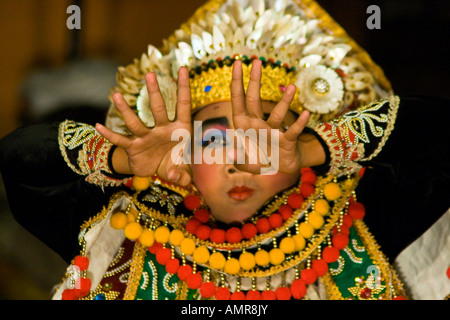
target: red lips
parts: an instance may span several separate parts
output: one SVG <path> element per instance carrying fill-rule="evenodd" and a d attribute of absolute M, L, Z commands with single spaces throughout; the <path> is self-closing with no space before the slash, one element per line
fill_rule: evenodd
<path fill-rule="evenodd" d="M 245 200 L 251 197 L 254 192 L 254 190 L 246 186 L 235 186 L 227 192 L 228 194 L 232 199 L 240 201 Z"/>

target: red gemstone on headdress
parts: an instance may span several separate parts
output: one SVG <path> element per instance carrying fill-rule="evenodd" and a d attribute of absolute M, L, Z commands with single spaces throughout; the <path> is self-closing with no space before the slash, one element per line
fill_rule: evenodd
<path fill-rule="evenodd" d="M 370 288 L 365 288 L 363 289 L 362 289 L 360 293 L 360 297 L 364 299 L 367 299 L 371 297 L 372 291 Z"/>
<path fill-rule="evenodd" d="M 283 85 L 280 85 L 279 87 L 282 92 L 284 92 L 286 89 L 287 88 Z"/>

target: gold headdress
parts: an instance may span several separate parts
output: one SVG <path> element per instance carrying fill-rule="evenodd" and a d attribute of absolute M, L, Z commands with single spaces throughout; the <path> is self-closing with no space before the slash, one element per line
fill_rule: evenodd
<path fill-rule="evenodd" d="M 263 62 L 261 94 L 263 100 L 279 101 L 286 86 L 293 82 L 298 88 L 290 109 L 298 113 L 305 108 L 311 112 L 313 121 L 326 121 L 352 109 L 392 94 L 390 85 L 382 71 L 370 58 L 316 2 L 311 0 L 210 0 L 196 11 L 194 15 L 167 39 L 162 42 L 164 47 L 160 50 L 150 45 L 147 53 L 126 67 L 120 67 L 117 76 L 117 85 L 112 91 L 122 93 L 130 107 L 134 108 L 143 122 L 148 126 L 154 125 L 144 80 L 145 74 L 150 71 L 155 72 L 167 107 L 169 118 L 173 118 L 175 113 L 177 85 L 176 80 L 179 67 L 187 66 L 190 71 L 192 110 L 219 101 L 229 100 L 232 62 L 236 59 L 243 60 L 244 82 L 245 87 L 248 80 L 252 60 L 259 57 Z M 108 112 L 106 125 L 116 131 L 126 131 L 123 120 L 113 105 Z"/>

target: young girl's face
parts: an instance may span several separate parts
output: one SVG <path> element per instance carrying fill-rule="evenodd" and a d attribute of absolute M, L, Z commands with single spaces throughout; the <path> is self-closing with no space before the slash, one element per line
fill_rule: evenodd
<path fill-rule="evenodd" d="M 242 222 L 250 218 L 268 200 L 281 191 L 293 185 L 299 179 L 299 174 L 286 174 L 279 172 L 273 175 L 267 175 L 253 174 L 237 170 L 232 164 L 226 164 L 225 159 L 219 163 L 206 164 L 204 160 L 197 164 L 191 164 L 193 182 L 202 195 L 209 207 L 212 215 L 217 220 L 225 223 Z M 202 128 L 203 140 L 209 140 L 207 136 L 207 129 L 216 129 L 225 133 L 225 129 L 233 129 L 231 102 L 220 102 L 207 106 L 196 113 L 193 120 L 202 122 Z M 263 101 L 263 112 L 268 114 L 275 107 L 274 103 Z M 284 122 L 287 126 L 293 123 L 297 117 L 289 111 Z M 202 143 L 194 138 L 194 143 Z M 205 142 L 203 142 L 203 148 L 205 147 Z M 225 147 L 223 146 L 225 156 Z"/>

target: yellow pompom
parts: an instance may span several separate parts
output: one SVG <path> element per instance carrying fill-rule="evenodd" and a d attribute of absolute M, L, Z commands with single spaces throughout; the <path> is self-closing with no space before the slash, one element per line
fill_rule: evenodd
<path fill-rule="evenodd" d="M 302 222 L 299 227 L 299 231 L 301 235 L 305 238 L 309 238 L 313 235 L 314 231 L 314 228 L 310 223 L 306 222 Z"/>
<path fill-rule="evenodd" d="M 130 213 L 126 214 L 126 215 L 128 223 L 135 222 L 136 220 L 136 216 L 133 214 Z"/>
<path fill-rule="evenodd" d="M 308 217 L 308 221 L 315 229 L 319 229 L 323 226 L 324 222 L 324 218 L 319 214 L 313 211 L 313 212 L 310 213 Z"/>
<path fill-rule="evenodd" d="M 239 258 L 240 267 L 244 270 L 248 270 L 252 269 L 255 265 L 256 264 L 255 257 L 252 253 L 248 252 L 245 252 L 241 254 Z"/>
<path fill-rule="evenodd" d="M 295 249 L 296 251 L 300 251 L 300 250 L 304 249 L 304 248 L 306 244 L 305 238 L 301 235 L 299 234 L 295 234 L 297 235 L 292 236 L 293 241 L 294 239 L 295 245 Z"/>
<path fill-rule="evenodd" d="M 294 249 L 296 248 L 295 241 L 290 237 L 286 237 L 281 240 L 279 247 L 283 252 L 287 254 L 291 253 L 296 250 Z"/>
<path fill-rule="evenodd" d="M 143 247 L 150 247 L 154 244 L 155 238 L 155 234 L 153 230 L 143 229 L 143 230 L 140 236 L 139 237 L 139 241 Z"/>
<path fill-rule="evenodd" d="M 121 229 L 125 228 L 128 222 L 127 216 L 125 213 L 121 212 L 117 212 L 111 216 L 110 223 L 111 227 L 117 230 L 121 230 Z"/>
<path fill-rule="evenodd" d="M 196 248 L 193 253 L 193 258 L 195 262 L 202 264 L 207 263 L 210 257 L 210 254 L 208 250 L 205 246 L 200 246 Z"/>
<path fill-rule="evenodd" d="M 146 190 L 150 185 L 150 181 L 149 178 L 145 177 L 141 177 L 135 176 L 133 178 L 132 184 L 134 189 L 138 191 Z"/>
<path fill-rule="evenodd" d="M 124 229 L 124 233 L 127 238 L 131 240 L 136 240 L 141 234 L 143 229 L 141 225 L 137 222 L 130 222 L 132 223 L 128 223 L 126 227 Z"/>
<path fill-rule="evenodd" d="M 177 229 L 174 229 L 170 234 L 169 240 L 173 245 L 178 246 L 179 246 L 184 238 L 184 235 L 182 231 Z"/>
<path fill-rule="evenodd" d="M 169 228 L 165 226 L 159 226 L 155 231 L 155 240 L 160 243 L 164 244 L 164 243 L 168 242 L 170 235 L 171 234 Z"/>
<path fill-rule="evenodd" d="M 181 252 L 187 255 L 192 255 L 196 247 L 195 241 L 193 239 L 189 238 L 184 238 L 180 244 L 180 248 Z"/>
<path fill-rule="evenodd" d="M 336 200 L 342 195 L 342 191 L 340 187 L 337 183 L 331 182 L 324 186 L 323 192 L 325 197 L 330 201 L 332 201 Z"/>
<path fill-rule="evenodd" d="M 270 261 L 270 257 L 268 252 L 265 250 L 258 250 L 255 254 L 255 262 L 260 266 L 264 266 L 268 265 Z"/>
<path fill-rule="evenodd" d="M 324 199 L 319 199 L 315 201 L 314 208 L 315 212 L 323 216 L 327 215 L 329 213 L 330 209 L 329 202 Z"/>
<path fill-rule="evenodd" d="M 222 253 L 218 252 L 214 252 L 216 253 L 212 253 L 209 259 L 209 263 L 212 268 L 215 269 L 220 270 L 224 267 L 226 260 Z"/>
<path fill-rule="evenodd" d="M 231 275 L 237 274 L 238 273 L 240 269 L 240 265 L 239 261 L 235 258 L 230 258 L 225 262 L 224 269 L 225 272 Z"/>
<path fill-rule="evenodd" d="M 277 248 L 272 248 L 269 253 L 270 259 L 270 263 L 274 265 L 278 265 L 282 263 L 285 259 L 285 255 L 283 251 L 281 249 Z"/>

